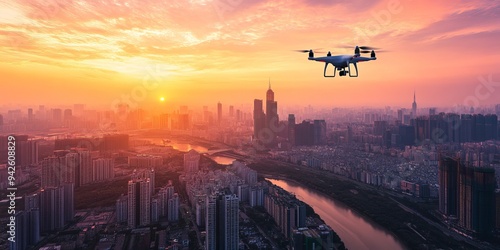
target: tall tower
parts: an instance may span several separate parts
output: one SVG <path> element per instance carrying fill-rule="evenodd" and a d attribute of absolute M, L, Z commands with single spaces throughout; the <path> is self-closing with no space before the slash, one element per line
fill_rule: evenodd
<path fill-rule="evenodd" d="M 414 90 L 414 102 L 412 104 L 412 118 L 416 118 L 417 116 L 417 107 L 416 98 L 416 94 Z"/>
<path fill-rule="evenodd" d="M 219 101 L 217 105 L 218 124 L 220 125 L 222 118 L 222 105 Z"/>
<path fill-rule="evenodd" d="M 268 85 L 269 87 L 266 93 L 266 102 L 271 102 L 269 101 L 273 102 L 274 100 L 274 93 L 271 88 L 270 79 L 268 84 L 270 85 Z"/>
<path fill-rule="evenodd" d="M 218 194 L 220 195 L 207 197 L 206 222 L 206 231 L 207 235 L 206 246 L 206 250 L 219 249 L 227 250 L 232 249 L 238 249 L 239 237 L 239 223 L 238 219 L 239 213 L 239 199 L 236 195 L 232 195 Z"/>
<path fill-rule="evenodd" d="M 270 134 L 271 138 L 268 139 L 269 144 L 273 144 L 275 140 L 276 135 L 279 131 L 276 131 L 278 127 L 279 119 L 277 111 L 277 103 L 274 99 L 274 92 L 272 91 L 270 81 L 269 82 L 269 88 L 266 93 L 266 127 L 270 129 L 272 133 Z"/>
<path fill-rule="evenodd" d="M 168 221 L 178 221 L 179 217 L 179 197 L 177 193 L 174 193 L 172 197 L 168 200 L 168 210 L 167 214 L 168 218 Z"/>
<path fill-rule="evenodd" d="M 295 118 L 294 114 L 289 114 L 288 119 L 288 139 L 292 147 L 293 146 L 295 145 Z"/>
<path fill-rule="evenodd" d="M 254 110 L 253 114 L 254 124 L 254 136 L 257 140 L 258 139 L 259 133 L 261 130 L 265 128 L 266 122 L 265 118 L 265 114 L 263 111 L 263 104 L 262 100 L 256 99 L 254 101 Z"/>
<path fill-rule="evenodd" d="M 473 232 L 478 238 L 487 238 L 491 236 L 495 226 L 494 222 L 495 214 L 495 171 L 491 168 L 466 166 L 460 160 L 447 157 L 440 157 L 439 164 L 439 208 L 442 213 L 448 216 L 456 216 L 459 225 L 464 228 Z"/>
<path fill-rule="evenodd" d="M 150 206 L 151 196 L 150 192 L 151 188 L 149 179 L 137 179 L 128 181 L 128 224 L 130 228 L 134 228 L 140 225 L 142 226 L 150 224 Z"/>
<path fill-rule="evenodd" d="M 40 215 L 41 233 L 45 233 L 50 232 L 64 228 L 65 212 L 64 205 L 64 187 L 48 187 L 50 188 L 45 188 L 40 191 Z"/>
<path fill-rule="evenodd" d="M 447 216 L 457 216 L 459 211 L 458 210 L 458 192 L 459 184 L 458 182 L 459 178 L 460 160 L 447 157 L 440 157 L 439 162 L 439 170 L 438 174 L 439 188 L 439 208 L 440 212 Z"/>

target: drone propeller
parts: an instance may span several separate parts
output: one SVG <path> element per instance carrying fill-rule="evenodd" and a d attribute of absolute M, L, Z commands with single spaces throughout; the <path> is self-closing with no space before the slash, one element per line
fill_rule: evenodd
<path fill-rule="evenodd" d="M 305 49 L 307 50 L 293 50 L 293 51 L 302 53 L 306 53 L 310 52 L 310 49 Z M 318 51 L 316 50 L 321 50 L 321 48 L 317 48 L 319 49 L 313 49 L 311 50 L 315 53 L 323 53 L 325 52 Z"/>
<path fill-rule="evenodd" d="M 294 50 L 292 51 L 303 53 L 307 53 L 310 51 L 308 50 Z"/>
<path fill-rule="evenodd" d="M 368 46 L 357 46 L 359 49 L 364 50 L 377 50 L 381 48 L 372 47 Z M 346 46 L 340 46 L 340 48 L 344 48 L 351 49 L 357 47 L 355 46 L 350 46 L 344 45 Z"/>
<path fill-rule="evenodd" d="M 371 53 L 371 50 L 361 50 L 360 53 Z M 377 53 L 384 52 L 390 52 L 387 50 L 373 50 L 376 51 Z"/>
<path fill-rule="evenodd" d="M 372 47 L 366 46 L 360 46 L 358 47 L 362 50 L 379 50 L 379 48 Z"/>

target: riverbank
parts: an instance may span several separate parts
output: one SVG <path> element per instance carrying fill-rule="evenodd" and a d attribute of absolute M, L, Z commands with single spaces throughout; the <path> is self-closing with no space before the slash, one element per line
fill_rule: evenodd
<path fill-rule="evenodd" d="M 299 182 L 285 178 L 279 179 L 266 179 L 277 185 L 289 192 L 294 193 L 298 198 L 312 207 L 318 213 L 322 220 L 334 230 L 340 237 L 345 244 L 347 248 L 361 250 L 380 249 L 403 250 L 408 249 L 398 240 L 396 236 L 376 223 L 342 203 L 316 191 L 306 187 Z"/>
<path fill-rule="evenodd" d="M 283 162 L 266 159 L 261 159 L 248 166 L 262 174 L 276 178 L 285 178 L 295 181 L 308 188 L 343 203 L 347 206 L 375 222 L 395 235 L 404 245 L 410 249 L 434 249 L 438 248 L 467 249 L 474 249 L 465 243 L 457 241 L 448 237 L 441 231 L 430 225 L 421 218 L 410 213 L 401 208 L 398 204 L 383 193 L 346 180 L 343 180 L 330 173 Z M 424 239 L 415 233 L 414 229 L 425 237 Z M 412 230 L 407 226 L 412 224 Z"/>

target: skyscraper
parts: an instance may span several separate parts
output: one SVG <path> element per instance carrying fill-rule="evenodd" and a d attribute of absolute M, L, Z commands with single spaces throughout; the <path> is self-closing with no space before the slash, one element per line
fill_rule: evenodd
<path fill-rule="evenodd" d="M 220 126 L 220 124 L 222 120 L 222 105 L 219 101 L 217 105 L 217 111 L 218 123 Z"/>
<path fill-rule="evenodd" d="M 64 187 L 50 187 L 40 190 L 40 217 L 41 233 L 45 233 L 50 232 L 64 228 L 65 218 L 65 212 Z"/>
<path fill-rule="evenodd" d="M 269 144 L 273 144 L 275 140 L 276 135 L 278 131 L 277 130 L 279 126 L 279 122 L 277 102 L 274 99 L 274 92 L 272 91 L 270 81 L 269 83 L 269 88 L 266 93 L 266 127 L 270 129 L 272 133 L 270 134 L 272 138 L 269 138 Z"/>
<path fill-rule="evenodd" d="M 63 189 L 64 203 L 64 219 L 65 223 L 66 223 L 72 220 L 75 214 L 74 211 L 74 183 L 63 183 L 62 185 Z"/>
<path fill-rule="evenodd" d="M 230 105 L 229 108 L 229 116 L 232 118 L 234 115 L 234 106 Z"/>
<path fill-rule="evenodd" d="M 460 161 L 447 157 L 440 157 L 439 162 L 439 170 L 438 175 L 439 187 L 439 209 L 442 214 L 449 216 L 457 216 L 458 212 L 457 203 L 458 205 L 458 179 L 459 173 Z"/>
<path fill-rule="evenodd" d="M 417 107 L 416 98 L 416 94 L 414 90 L 414 102 L 412 104 L 412 118 L 416 118 L 417 116 Z"/>
<path fill-rule="evenodd" d="M 27 140 L 21 140 L 17 141 L 16 146 L 16 156 L 17 162 L 16 160 L 16 165 L 21 166 L 27 166 L 31 165 L 38 164 L 38 148 L 39 148 L 37 140 L 28 140 L 28 138 L 25 139 Z"/>
<path fill-rule="evenodd" d="M 77 151 L 78 155 L 78 163 L 79 183 L 80 185 L 84 185 L 92 182 L 92 176 L 93 178 L 92 171 L 92 161 L 90 151 L 86 150 L 79 150 Z"/>
<path fill-rule="evenodd" d="M 153 223 L 157 223 L 159 220 L 160 215 L 159 212 L 160 206 L 159 202 L 160 202 L 157 196 L 156 196 L 152 198 L 151 203 L 151 222 Z"/>
<path fill-rule="evenodd" d="M 28 110 L 28 119 L 29 121 L 33 120 L 33 110 L 34 109 L 30 108 Z"/>
<path fill-rule="evenodd" d="M 326 121 L 324 120 L 314 120 L 314 141 L 314 145 L 322 145 L 326 144 Z"/>
<path fill-rule="evenodd" d="M 459 159 L 455 159 L 447 157 L 440 157 L 439 170 L 439 183 L 440 187 L 439 206 L 441 212 L 448 216 L 456 216 L 459 226 L 468 231 L 473 233 L 476 237 L 485 238 L 490 237 L 495 227 L 495 174 L 494 169 L 481 167 L 473 167 L 462 164 Z"/>
<path fill-rule="evenodd" d="M 254 101 L 253 120 L 254 118 L 254 137 L 255 139 L 259 139 L 259 134 L 266 126 L 266 117 L 264 112 L 263 111 L 263 104 L 262 100 L 256 99 Z"/>
<path fill-rule="evenodd" d="M 135 228 L 138 226 L 144 226 L 150 224 L 150 212 L 151 214 L 150 207 L 151 198 L 150 189 L 151 191 L 149 179 L 137 179 L 128 181 L 128 226 L 131 228 Z"/>
<path fill-rule="evenodd" d="M 218 194 L 218 195 L 207 196 L 206 223 L 206 250 L 212 250 L 219 249 L 223 250 L 238 249 L 239 239 L 239 198 L 234 194 L 230 195 L 226 194 Z"/>
<path fill-rule="evenodd" d="M 116 219 L 118 223 L 122 223 L 127 222 L 128 216 L 128 207 L 127 209 L 128 198 L 127 196 L 122 194 L 117 200 L 116 203 Z"/>
<path fill-rule="evenodd" d="M 170 181 L 169 181 L 168 185 L 161 188 L 158 195 L 159 199 L 159 212 L 160 216 L 167 216 L 168 214 L 168 204 L 169 200 L 173 197 L 174 193 L 174 187 Z"/>
<path fill-rule="evenodd" d="M 199 168 L 200 154 L 196 151 L 193 149 L 190 150 L 190 151 L 185 154 L 184 155 L 184 171 L 187 173 L 194 173 L 198 172 Z"/>
<path fill-rule="evenodd" d="M 114 168 L 114 163 L 113 159 L 109 158 L 100 158 L 98 159 L 93 159 L 92 162 L 92 171 L 93 179 L 92 177 L 93 182 L 105 181 L 114 178 L 114 173 L 113 166 Z"/>
<path fill-rule="evenodd" d="M 168 220 L 171 221 L 177 221 L 179 218 L 179 197 L 177 193 L 174 193 L 172 197 L 168 200 Z"/>
<path fill-rule="evenodd" d="M 289 141 L 292 146 L 295 145 L 295 118 L 294 114 L 289 114 L 288 119 L 288 139 Z"/>

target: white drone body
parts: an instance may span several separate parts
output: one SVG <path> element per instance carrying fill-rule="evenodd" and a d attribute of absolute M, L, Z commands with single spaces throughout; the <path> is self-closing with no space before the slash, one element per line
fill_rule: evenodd
<path fill-rule="evenodd" d="M 354 53 L 354 55 L 338 55 L 332 56 L 330 52 L 324 57 L 314 57 L 314 53 L 313 50 L 305 50 L 300 52 L 309 52 L 308 60 L 316 61 L 325 63 L 324 72 L 324 77 L 336 77 L 336 71 L 339 71 L 339 76 L 343 76 L 358 77 L 358 72 L 357 63 L 360 62 L 375 60 L 377 59 L 374 50 L 369 51 L 365 50 L 360 51 L 360 47 L 356 46 Z M 327 75 L 327 69 L 329 64 L 332 64 L 334 67 L 333 71 L 333 75 Z M 362 57 L 359 53 L 371 53 L 371 57 Z M 351 71 L 351 64 L 353 64 L 356 71 L 354 75 Z M 362 46 L 361 49 L 371 49 L 370 47 Z"/>

